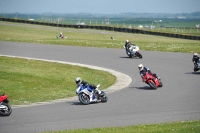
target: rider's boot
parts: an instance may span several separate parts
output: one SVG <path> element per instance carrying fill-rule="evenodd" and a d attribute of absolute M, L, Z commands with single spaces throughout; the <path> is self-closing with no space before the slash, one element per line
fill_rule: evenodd
<path fill-rule="evenodd" d="M 94 86 L 94 88 L 95 92 L 96 92 L 101 96 L 103 96 L 102 92 L 100 92 L 102 91 L 97 88 L 101 85 L 96 85 L 98 86 Z"/>
<path fill-rule="evenodd" d="M 95 90 L 97 91 L 100 96 L 103 96 L 102 92 L 101 94 L 101 89 L 100 91 L 97 87 Z"/>

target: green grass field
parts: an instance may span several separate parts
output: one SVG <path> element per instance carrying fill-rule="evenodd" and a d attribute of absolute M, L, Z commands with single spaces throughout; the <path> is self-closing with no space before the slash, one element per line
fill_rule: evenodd
<path fill-rule="evenodd" d="M 0 41 L 26 42 L 33 43 L 51 44 L 60 45 L 82 46 L 89 47 L 118 48 L 122 49 L 126 39 L 129 39 L 133 43 L 137 44 L 140 48 L 140 50 L 160 51 L 177 52 L 184 52 L 191 53 L 196 52 L 200 53 L 200 41 L 196 40 L 192 40 L 172 38 L 159 36 L 140 34 L 127 33 L 102 30 L 84 29 L 65 28 L 45 26 L 26 24 L 14 23 L 4 22 L 0 21 Z M 56 37 L 61 31 L 68 39 L 57 39 Z M 111 40 L 111 36 L 115 38 L 115 40 Z"/>
<path fill-rule="evenodd" d="M 75 91 L 76 89 L 75 79 L 77 76 L 82 78 L 90 83 L 95 84 L 101 84 L 100 89 L 105 89 L 110 86 L 114 84 L 116 80 L 115 76 L 107 72 L 98 70 L 90 69 L 89 68 L 70 65 L 58 63 L 49 62 L 26 59 L 7 57 L 0 56 L 0 94 L 6 93 L 9 97 L 10 105 L 17 105 L 28 104 L 38 102 L 42 102 L 52 100 L 72 97 L 76 95 Z"/>
<path fill-rule="evenodd" d="M 86 129 L 70 130 L 63 131 L 47 132 L 43 132 L 46 133 L 199 133 L 200 129 L 200 122 L 199 120 L 197 121 L 188 121 L 176 122 L 157 124 L 145 124 L 134 126 L 117 127 L 103 128 Z"/>
<path fill-rule="evenodd" d="M 32 60 L 4 57 L 0 57 L 0 93 L 4 93 L 8 94 L 11 105 L 24 104 L 29 104 L 34 102 L 38 102 L 70 97 L 75 95 L 75 87 L 74 78 L 78 75 L 87 81 L 95 84 L 99 83 L 103 85 L 99 89 L 103 89 L 115 83 L 116 77 L 108 73 L 83 67 L 75 67 L 70 65 Z M 25 42 L 42 44 L 65 45 L 78 46 L 91 47 L 118 48 L 122 49 L 125 41 L 127 39 L 140 46 L 141 50 L 161 51 L 180 52 L 185 52 L 189 53 L 196 52 L 200 52 L 200 41 L 180 39 L 157 36 L 138 34 L 123 33 L 110 31 L 85 29 L 75 29 L 54 27 L 34 25 L 16 23 L 2 22 L 0 20 L 0 41 Z M 200 129 L 200 120 L 195 121 L 191 121 L 155 124 L 144 124 L 136 126 L 102 128 L 86 129 L 64 131 L 48 132 L 49 133 L 93 133 L 131 133 L 199 133 Z M 56 37 L 60 31 L 68 38 L 66 39 L 57 39 Z M 111 35 L 117 40 L 110 40 Z"/>

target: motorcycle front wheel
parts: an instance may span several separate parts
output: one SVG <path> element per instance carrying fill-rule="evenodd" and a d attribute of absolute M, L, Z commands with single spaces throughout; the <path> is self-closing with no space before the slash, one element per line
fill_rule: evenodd
<path fill-rule="evenodd" d="M 142 58 L 142 55 L 138 52 L 135 54 L 140 58 Z"/>
<path fill-rule="evenodd" d="M 101 91 L 102 96 L 101 97 L 101 102 L 107 102 L 108 98 L 108 97 L 105 92 Z"/>
<path fill-rule="evenodd" d="M 199 70 L 198 65 L 194 65 L 194 70 L 193 68 L 194 72 L 195 72 Z"/>
<path fill-rule="evenodd" d="M 84 93 L 80 93 L 78 94 L 79 100 L 82 104 L 87 105 L 90 103 L 90 97 Z"/>
<path fill-rule="evenodd" d="M 9 104 L 3 102 L 1 105 L 5 107 L 5 109 L 0 109 L 0 116 L 8 116 L 12 113 L 12 109 Z"/>
<path fill-rule="evenodd" d="M 160 79 L 159 81 L 159 87 L 162 87 L 163 85 L 162 81 Z"/>
<path fill-rule="evenodd" d="M 154 82 L 150 82 L 148 83 L 150 87 L 156 90 L 157 88 L 157 87 Z"/>

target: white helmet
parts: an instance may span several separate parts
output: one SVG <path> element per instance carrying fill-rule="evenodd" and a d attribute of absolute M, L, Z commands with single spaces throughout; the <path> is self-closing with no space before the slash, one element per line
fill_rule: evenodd
<path fill-rule="evenodd" d="M 62 32 L 59 33 L 62 35 Z"/>
<path fill-rule="evenodd" d="M 80 77 L 77 77 L 75 80 L 75 81 L 77 85 L 81 84 L 82 81 Z"/>
<path fill-rule="evenodd" d="M 194 56 L 198 56 L 198 55 L 195 51 Z"/>
<path fill-rule="evenodd" d="M 128 41 L 130 40 L 126 40 L 126 43 L 130 42 Z"/>
<path fill-rule="evenodd" d="M 143 70 L 143 66 L 144 65 L 140 64 L 139 63 L 138 68 L 140 71 Z"/>

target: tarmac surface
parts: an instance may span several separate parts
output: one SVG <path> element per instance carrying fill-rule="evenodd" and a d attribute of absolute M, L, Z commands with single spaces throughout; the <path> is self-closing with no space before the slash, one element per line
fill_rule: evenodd
<path fill-rule="evenodd" d="M 124 50 L 120 49 L 93 48 L 83 47 L 62 46 L 39 44 L 5 42 L 0 42 L 0 55 L 12 56 L 16 57 L 36 59 L 52 61 L 57 61 L 61 63 L 71 63 L 74 65 L 81 65 L 96 69 L 102 70 L 110 72 L 118 77 L 118 82 L 113 86 L 105 90 L 108 96 L 108 102 L 86 105 L 82 105 L 76 97 L 68 99 L 60 99 L 60 100 L 34 104 L 27 106 L 13 106 L 13 113 L 8 117 L 0 117 L 0 129 L 1 133 L 33 133 L 37 132 L 76 129 L 87 128 L 121 126 L 156 123 L 166 122 L 192 120 L 200 120 L 200 86 L 199 80 L 200 72 L 193 73 L 192 54 L 182 53 L 142 51 L 143 59 L 133 58 L 128 58 Z M 153 91 L 149 86 L 142 82 L 137 66 L 141 63 L 150 68 L 152 71 L 157 73 L 161 78 L 164 86 Z"/>

